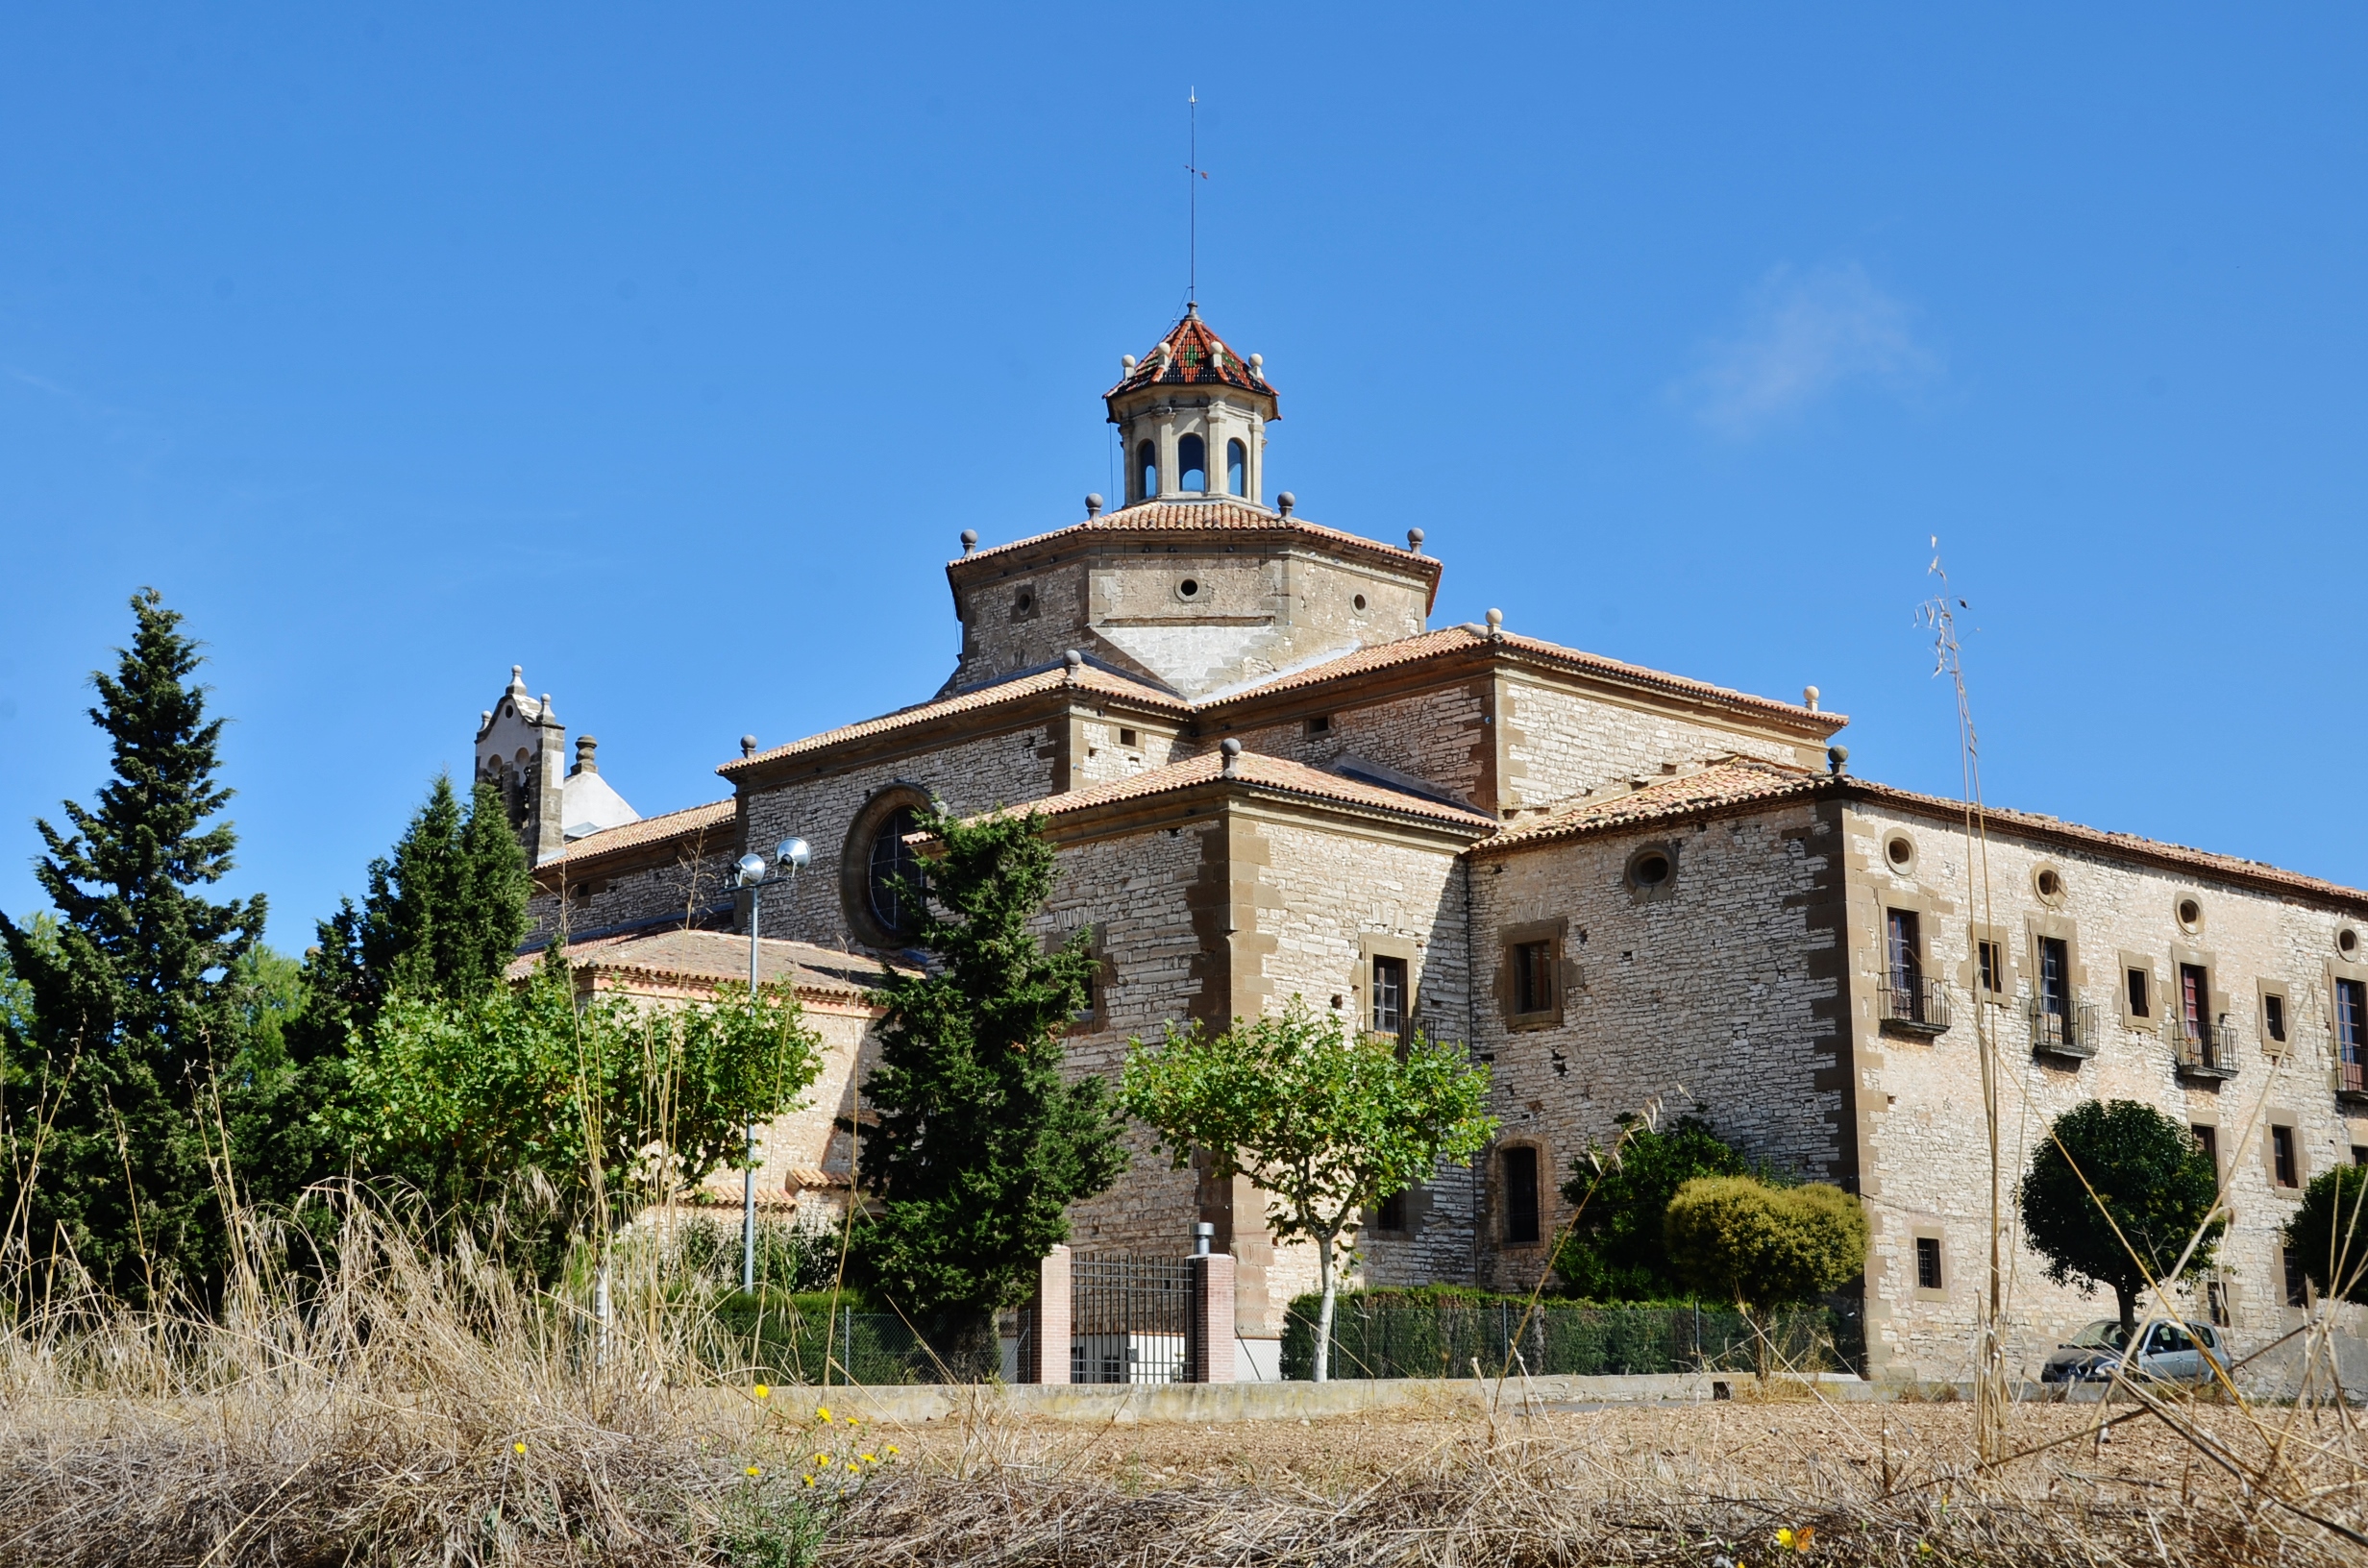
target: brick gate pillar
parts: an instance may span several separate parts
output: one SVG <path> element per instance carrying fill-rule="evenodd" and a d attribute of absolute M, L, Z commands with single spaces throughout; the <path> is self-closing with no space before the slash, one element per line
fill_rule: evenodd
<path fill-rule="evenodd" d="M 1071 1248 L 1056 1244 L 1041 1262 L 1030 1352 L 1032 1364 L 1021 1369 L 1022 1380 L 1041 1384 L 1067 1384 L 1071 1382 L 1073 1306 Z"/>
<path fill-rule="evenodd" d="M 1236 1381 L 1235 1261 L 1230 1255 L 1210 1253 L 1190 1257 L 1191 1298 L 1188 1333 L 1188 1381 L 1198 1383 L 1231 1383 Z"/>

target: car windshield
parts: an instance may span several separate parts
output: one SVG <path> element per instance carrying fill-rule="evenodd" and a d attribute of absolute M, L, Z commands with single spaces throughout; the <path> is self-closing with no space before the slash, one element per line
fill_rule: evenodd
<path fill-rule="evenodd" d="M 2120 1350 L 2126 1347 L 2129 1338 L 2118 1320 L 2101 1320 L 2085 1326 L 2068 1342 L 2072 1347 Z"/>

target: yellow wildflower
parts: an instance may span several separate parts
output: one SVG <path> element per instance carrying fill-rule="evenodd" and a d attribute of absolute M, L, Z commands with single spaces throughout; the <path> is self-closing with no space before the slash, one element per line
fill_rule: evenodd
<path fill-rule="evenodd" d="M 878 1461 L 875 1455 L 869 1453 L 865 1453 L 860 1457 L 865 1464 L 876 1464 Z"/>
<path fill-rule="evenodd" d="M 762 1466 L 752 1464 L 746 1467 L 745 1474 L 751 1477 L 759 1477 L 762 1473 Z"/>
<path fill-rule="evenodd" d="M 896 1444 L 886 1445 L 885 1452 L 892 1457 L 898 1455 L 900 1451 Z"/>
<path fill-rule="evenodd" d="M 814 1485 L 816 1482 L 816 1476 L 810 1473 L 808 1473 L 802 1476 L 803 1482 L 806 1486 L 810 1487 Z"/>
<path fill-rule="evenodd" d="M 526 1454 L 529 1446 L 523 1441 L 517 1441 L 512 1444 L 514 1453 L 520 1455 Z"/>
<path fill-rule="evenodd" d="M 833 1418 L 830 1409 L 826 1406 L 817 1408 L 816 1416 L 824 1425 L 831 1424 Z"/>
<path fill-rule="evenodd" d="M 817 1467 L 827 1466 L 831 1461 L 831 1457 L 826 1453 L 817 1452 L 812 1458 L 812 1461 Z"/>
<path fill-rule="evenodd" d="M 752 1392 L 755 1398 L 762 1400 L 769 1397 L 771 1391 L 769 1384 L 759 1383 L 753 1386 Z"/>
<path fill-rule="evenodd" d="M 859 1464 L 852 1460 L 847 1462 L 846 1467 L 850 1472 L 860 1473 L 860 1468 Z"/>

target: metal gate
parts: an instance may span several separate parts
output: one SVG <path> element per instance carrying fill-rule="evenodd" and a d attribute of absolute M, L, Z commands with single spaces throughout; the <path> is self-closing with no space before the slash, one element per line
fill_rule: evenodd
<path fill-rule="evenodd" d="M 1188 1338 L 1192 1294 L 1190 1265 L 1183 1261 L 1077 1256 L 1072 1260 L 1072 1383 L 1173 1383 L 1189 1379 Z"/>

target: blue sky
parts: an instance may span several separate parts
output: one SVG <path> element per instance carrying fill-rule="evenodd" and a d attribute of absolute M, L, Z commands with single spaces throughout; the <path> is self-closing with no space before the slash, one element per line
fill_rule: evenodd
<path fill-rule="evenodd" d="M 467 769 L 474 722 L 519 662 L 645 814 L 712 799 L 740 733 L 775 742 L 926 698 L 950 670 L 956 635 L 941 568 L 966 526 L 995 543 L 1066 524 L 1116 481 L 1098 395 L 1185 299 L 1185 95 L 1199 93 L 1203 312 L 1281 388 L 1268 478 L 1314 520 L 1393 541 L 1418 525 L 1447 566 L 1436 625 L 1502 607 L 1513 629 L 1780 697 L 1820 685 L 1863 774 L 1953 793 L 1955 708 L 1914 619 L 1936 533 L 1959 591 L 1991 799 L 2368 883 L 2360 811 L 2368 231 L 2362 13 L 2340 8 L 1429 8 L 47 7 L 10 5 L 0 18 L 0 908 L 37 908 L 31 819 L 103 780 L 86 677 L 126 635 L 128 594 L 156 583 L 210 647 L 244 890 L 271 895 L 273 942 L 293 949 L 390 841 L 438 768 Z"/>

